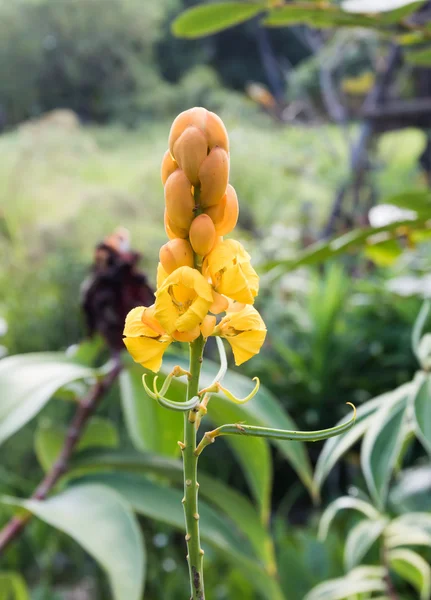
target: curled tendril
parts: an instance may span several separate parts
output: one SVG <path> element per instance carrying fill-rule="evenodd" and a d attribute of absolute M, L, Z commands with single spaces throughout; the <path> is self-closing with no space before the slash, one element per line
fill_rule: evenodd
<path fill-rule="evenodd" d="M 258 377 L 252 378 L 256 383 L 254 388 L 246 397 L 242 398 L 237 397 L 230 391 L 226 388 L 218 381 L 217 381 L 212 384 L 207 388 L 205 388 L 199 392 L 199 396 L 206 395 L 212 393 L 216 393 L 223 392 L 226 397 L 233 402 L 237 404 L 244 404 L 253 398 L 257 393 L 260 387 L 260 381 Z"/>
<path fill-rule="evenodd" d="M 196 396 L 189 400 L 185 402 L 177 402 L 169 399 L 160 393 L 164 387 L 163 385 L 159 393 L 157 389 L 156 382 L 154 379 L 153 386 L 154 391 L 152 391 L 146 382 L 146 374 L 144 374 L 142 378 L 143 385 L 145 390 L 149 397 L 155 400 L 162 406 L 171 410 L 182 412 L 187 412 L 197 407 L 200 402 L 200 398 Z"/>

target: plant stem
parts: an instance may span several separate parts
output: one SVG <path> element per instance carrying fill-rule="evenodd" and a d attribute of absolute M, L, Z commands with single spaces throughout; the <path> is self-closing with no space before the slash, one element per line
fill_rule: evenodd
<path fill-rule="evenodd" d="M 100 401 L 116 380 L 122 369 L 122 365 L 119 356 L 114 359 L 114 364 L 110 371 L 90 389 L 89 393 L 79 401 L 75 415 L 68 429 L 65 441 L 59 456 L 52 467 L 31 496 L 31 499 L 44 500 L 61 477 L 66 473 L 69 461 L 75 448 L 83 433 L 88 420 L 93 414 Z M 33 516 L 29 513 L 22 516 L 12 518 L 0 532 L 0 555 L 10 543 L 20 535 Z"/>
<path fill-rule="evenodd" d="M 196 409 L 184 414 L 184 444 L 183 451 L 184 473 L 184 496 L 183 500 L 186 528 L 186 538 L 188 553 L 188 560 L 191 590 L 191 600 L 204 600 L 203 557 L 204 553 L 200 545 L 198 501 L 197 463 L 199 458 L 195 455 L 196 445 Z M 205 342 L 202 336 L 190 344 L 190 375 L 187 393 L 188 401 L 198 393 L 203 350 Z"/>

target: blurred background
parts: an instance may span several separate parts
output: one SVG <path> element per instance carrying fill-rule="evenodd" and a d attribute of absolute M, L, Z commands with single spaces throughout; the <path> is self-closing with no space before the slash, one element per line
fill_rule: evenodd
<path fill-rule="evenodd" d="M 237 235 L 252 255 L 263 284 L 258 304 L 269 330 L 263 351 L 240 371 L 259 378 L 301 429 L 332 427 L 345 413 L 345 401 L 360 405 L 411 380 L 418 367 L 409 338 L 423 299 L 431 294 L 429 229 L 426 224 L 431 217 L 431 55 L 426 37 L 413 47 L 414 36 L 431 26 L 431 3 L 414 2 L 414 11 L 398 13 L 382 27 L 345 27 L 343 22 L 319 29 L 311 18 L 264 28 L 258 15 L 230 29 L 197 39 L 175 38 L 170 27 L 181 11 L 199 3 L 186 0 L 0 0 L 0 355 L 71 350 L 87 336 L 79 290 L 91 267 L 95 246 L 121 225 L 130 231 L 132 247 L 143 255 L 140 265 L 154 288 L 159 247 L 167 240 L 163 227 L 163 192 L 159 171 L 172 119 L 181 111 L 196 105 L 217 112 L 226 124 L 231 144 L 231 179 L 240 200 L 240 215 Z M 270 511 L 286 599 L 301 600 L 316 583 L 343 573 L 343 542 L 350 521 L 344 516 L 325 545 L 317 541 L 316 530 L 321 507 L 315 506 L 286 459 L 271 449 L 273 472 Z M 1 568 L 23 574 L 34 600 L 78 600 L 111 598 L 102 570 L 74 541 L 40 521 L 35 521 L 1 559 Z M 44 472 L 33 440 L 42 427 L 70 418 L 70 404 L 52 402 L 3 445 L 0 463 L 0 492 L 15 496 L 29 496 Z M 146 598 L 153 600 L 184 598 L 187 576 L 182 535 L 165 524 L 142 518 L 148 554 Z M 208 600 L 261 598 L 242 572 L 220 554 L 208 552 L 207 573 Z M 322 493 L 323 503 L 364 486 L 356 445 L 331 473 Z M 202 469 L 249 497 L 248 482 L 226 444 L 219 442 L 218 452 L 202 459 Z M 130 445 L 115 388 L 98 412 L 114 424 L 122 445 Z M 430 467 L 416 440 L 406 450 L 404 467 L 422 469 L 419 483 L 430 489 Z M 408 583 L 398 598 L 420 598 Z M 323 445 L 307 446 L 314 465 Z M 301 583 L 289 593 L 293 573 Z M 424 492 L 420 510 L 431 510 Z M 0 508 L 0 517 L 4 522 L 11 511 Z"/>

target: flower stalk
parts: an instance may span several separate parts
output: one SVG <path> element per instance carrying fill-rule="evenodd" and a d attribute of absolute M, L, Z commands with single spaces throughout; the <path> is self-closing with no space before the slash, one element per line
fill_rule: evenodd
<path fill-rule="evenodd" d="M 196 454 L 197 414 L 196 409 L 184 414 L 184 447 L 182 447 L 184 480 L 184 496 L 183 500 L 186 528 L 187 555 L 191 587 L 191 599 L 196 600 L 204 600 L 203 556 L 204 552 L 201 547 L 200 540 L 198 501 L 198 492 L 199 484 L 197 480 L 197 466 L 198 458 Z M 187 398 L 189 400 L 197 396 L 202 361 L 203 350 L 205 343 L 204 338 L 201 336 L 190 344 L 190 372 L 191 376 L 188 383 Z"/>

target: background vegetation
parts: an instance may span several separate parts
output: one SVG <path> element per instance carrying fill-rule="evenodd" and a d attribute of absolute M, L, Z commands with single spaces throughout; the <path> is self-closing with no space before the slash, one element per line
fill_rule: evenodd
<path fill-rule="evenodd" d="M 213 36 L 190 40 L 174 38 L 169 27 L 176 16 L 195 2 L 172 0 L 149 2 L 111 0 L 24 0 L 0 3 L 0 355 L 72 350 L 86 335 L 79 304 L 80 286 L 93 259 L 93 247 L 120 224 L 130 229 L 133 247 L 143 253 L 142 265 L 153 285 L 158 248 L 164 242 L 162 189 L 158 171 L 172 120 L 179 111 L 200 104 L 221 114 L 231 139 L 231 179 L 240 199 L 240 238 L 260 263 L 263 289 L 258 303 L 270 332 L 263 351 L 242 372 L 259 378 L 301 429 L 329 428 L 345 414 L 344 402 L 363 403 L 412 381 L 419 366 L 409 339 L 423 299 L 430 295 L 428 230 L 424 224 L 431 215 L 429 152 L 430 129 L 412 121 L 409 127 L 377 129 L 368 144 L 364 180 L 345 194 L 343 209 L 327 233 L 337 194 L 362 169 L 351 170 L 355 141 L 363 134 L 364 118 L 360 110 L 395 40 L 370 29 L 331 28 L 322 33 L 301 23 L 268 30 L 264 41 L 256 18 Z M 255 446 L 249 460 L 219 440 L 217 452 L 202 458 L 202 469 L 224 485 L 252 500 L 265 528 L 269 524 L 278 564 L 280 590 L 288 600 L 302 600 L 317 583 L 345 575 L 361 564 L 388 567 L 379 553 L 379 535 L 367 532 L 363 555 L 345 559 L 345 538 L 358 519 L 349 513 L 336 520 L 324 542 L 316 536 L 323 507 L 347 494 L 375 505 L 369 481 L 361 469 L 358 437 L 330 472 L 317 504 L 280 447 Z M 46 600 L 111 597 L 102 569 L 69 536 L 36 519 L 1 559 L 1 572 L 21 574 L 33 599 Z M 55 425 L 67 426 L 74 404 L 57 400 L 48 403 L 37 416 L 3 443 L 0 465 L 0 493 L 21 498 L 29 497 L 50 461 L 46 440 Z M 147 548 L 146 598 L 168 600 L 182 597 L 187 585 L 182 536 L 173 520 L 161 518 L 153 508 L 138 510 Z M 430 514 L 430 465 L 422 445 L 410 434 L 392 467 L 389 500 L 381 512 L 388 520 L 413 511 Z M 326 251 L 327 260 L 297 260 L 308 246 L 369 225 L 369 209 L 388 201 L 417 211 L 424 221 L 388 237 L 368 239 L 342 254 Z M 158 416 L 143 415 L 147 426 L 138 445 L 125 408 L 124 392 L 114 388 L 97 413 L 108 446 L 126 451 L 143 450 L 176 458 L 176 451 L 148 440 L 148 425 L 165 429 Z M 263 594 L 238 559 L 209 544 L 206 549 L 208 600 L 262 598 Z M 427 598 L 431 528 L 427 542 L 415 548 L 424 562 L 416 576 L 403 577 L 402 567 L 391 571 L 400 599 Z M 405 100 L 419 99 L 415 66 L 405 58 L 390 86 L 389 96 Z M 338 119 L 329 112 L 321 72 L 328 63 L 347 117 Z M 101 353 L 86 344 L 79 360 L 94 366 L 106 355 Z M 149 482 L 175 483 L 149 465 Z M 317 462 L 322 445 L 308 446 L 312 464 Z M 0 518 L 5 523 L 12 509 L 1 505 Z M 253 471 L 265 473 L 257 484 L 250 479 Z M 408 35 L 400 24 L 392 35 Z M 420 38 L 419 53 L 430 47 Z M 334 594 L 315 598 L 345 598 Z M 259 498 L 256 487 L 266 490 Z"/>

